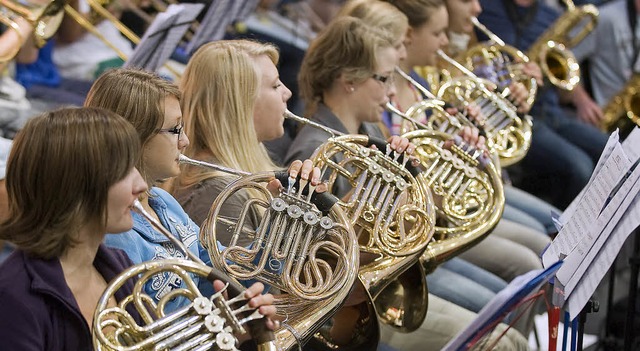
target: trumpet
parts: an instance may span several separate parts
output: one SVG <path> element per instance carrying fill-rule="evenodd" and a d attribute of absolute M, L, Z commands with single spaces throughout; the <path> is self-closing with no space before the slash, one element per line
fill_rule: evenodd
<path fill-rule="evenodd" d="M 376 314 L 380 320 L 404 332 L 409 332 L 419 328 L 426 315 L 428 296 L 424 272 L 417 261 L 431 239 L 435 222 L 435 213 L 431 193 L 427 187 L 423 186 L 419 168 L 408 163 L 409 157 L 393 152 L 385 141 L 362 135 L 348 135 L 287 112 L 286 117 L 322 130 L 331 135 L 327 142 L 318 147 L 311 158 L 328 180 L 331 191 L 346 196 L 338 203 L 344 208 L 351 223 L 357 229 L 361 255 L 370 259 L 360 263 L 359 276 L 364 288 L 374 301 Z M 326 333 L 320 341 L 335 347 L 339 347 Z M 370 148 L 374 144 L 376 149 Z"/>
<path fill-rule="evenodd" d="M 242 286 L 229 280 L 226 276 L 216 269 L 207 266 L 156 220 L 146 212 L 137 200 L 133 207 L 175 245 L 183 251 L 190 260 L 174 259 L 158 260 L 142 263 L 131 267 L 123 272 L 110 283 L 98 302 L 93 320 L 93 338 L 95 350 L 120 350 L 191 349 L 195 347 L 218 350 L 236 350 L 237 341 L 234 335 L 247 333 L 244 324 L 248 325 L 249 329 L 260 350 L 275 350 L 274 334 L 266 328 L 265 321 L 257 309 L 249 307 Z M 144 285 L 158 274 L 176 274 L 184 281 L 186 288 L 176 289 L 163 296 L 157 304 L 144 292 Z M 192 278 L 194 274 L 212 281 L 217 278 L 227 282 L 227 290 L 233 298 L 227 300 L 220 290 L 210 298 L 203 297 Z M 184 298 L 188 303 L 174 311 L 165 310 L 166 303 L 175 298 Z M 115 296 L 130 293 L 116 307 L 110 307 L 110 302 Z M 130 292 L 126 284 L 139 276 Z"/>
<path fill-rule="evenodd" d="M 238 176 L 216 198 L 205 221 L 201 227 L 201 241 L 208 250 L 212 263 L 234 279 L 241 281 L 256 279 L 278 290 L 274 303 L 278 308 L 278 313 L 287 319 L 275 333 L 278 349 L 285 350 L 305 344 L 322 325 L 343 303 L 356 280 L 359 257 L 357 238 L 342 208 L 333 205 L 338 201 L 332 195 L 317 192 L 307 181 L 294 179 L 284 172 L 267 172 L 254 174 L 180 156 L 180 162 L 216 170 Z M 247 199 L 236 217 L 221 216 L 220 211 L 234 196 L 241 196 L 248 188 L 258 192 Z M 263 184 L 278 178 L 285 187 L 276 197 Z M 261 213 L 260 224 L 255 228 L 245 225 L 248 215 L 253 212 Z M 222 228 L 231 230 L 231 238 L 222 239 L 218 232 Z M 251 238 L 251 244 L 247 246 L 238 244 L 242 238 Z"/>

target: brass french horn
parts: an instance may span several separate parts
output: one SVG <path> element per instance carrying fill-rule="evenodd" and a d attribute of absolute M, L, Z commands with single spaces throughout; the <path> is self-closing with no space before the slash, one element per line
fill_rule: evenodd
<path fill-rule="evenodd" d="M 500 165 L 504 167 L 514 164 L 524 158 L 529 149 L 532 139 L 532 120 L 530 116 L 520 117 L 516 112 L 516 107 L 501 94 L 491 91 L 488 87 L 488 83 L 448 56 L 442 50 L 438 50 L 438 55 L 450 64 L 462 72 L 464 76 L 450 78 L 449 80 L 441 83 L 436 95 L 438 100 L 443 100 L 458 107 L 466 106 L 471 102 L 480 108 L 485 120 L 482 125 L 470 122 L 465 116 L 459 113 L 454 116 L 460 122 L 456 123 L 452 122 L 451 116 L 440 107 L 435 109 L 432 103 L 424 102 L 413 106 L 403 113 L 407 116 L 415 120 L 428 111 L 434 112 L 428 122 L 434 130 L 439 130 L 452 135 L 459 133 L 459 127 L 471 125 L 477 127 L 485 133 L 490 151 L 495 151 L 500 160 Z M 398 68 L 398 73 L 428 96 L 435 96 Z M 404 126 L 410 126 L 406 122 Z"/>
<path fill-rule="evenodd" d="M 336 199 L 327 193 L 316 193 L 314 188 L 303 181 L 297 182 L 281 172 L 269 172 L 254 174 L 231 169 L 181 156 L 181 162 L 217 170 L 239 176 L 215 200 L 205 221 L 201 227 L 201 241 L 208 251 L 214 265 L 237 281 L 258 280 L 274 289 L 275 303 L 279 313 L 285 320 L 275 333 L 278 350 L 288 350 L 305 344 L 322 325 L 343 303 L 356 279 L 359 256 L 357 240 L 351 225 L 340 206 L 334 206 Z M 229 201 L 248 189 L 255 191 L 235 218 L 220 216 L 220 210 Z M 264 185 L 276 177 L 286 186 L 276 197 Z M 247 216 L 252 212 L 261 214 L 259 227 L 253 229 L 245 224 Z M 217 233 L 221 225 L 233 233 L 231 240 L 222 240 Z M 237 242 L 242 238 L 251 238 L 251 244 L 245 247 Z"/>
<path fill-rule="evenodd" d="M 417 262 L 419 256 L 425 249 L 433 234 L 435 215 L 431 193 L 428 188 L 423 186 L 419 169 L 409 164 L 409 158 L 404 154 L 398 154 L 390 150 L 385 141 L 378 141 L 363 135 L 346 135 L 306 119 L 288 113 L 287 117 L 327 132 L 333 136 L 316 150 L 311 158 L 316 166 L 320 168 L 332 191 L 341 197 L 339 203 L 356 229 L 361 253 L 361 266 L 358 274 L 367 292 L 374 300 L 377 316 L 384 322 L 404 332 L 409 332 L 419 328 L 426 315 L 428 296 L 424 272 Z M 331 343 L 325 334 L 323 342 Z M 370 148 L 375 144 L 377 148 Z"/>
<path fill-rule="evenodd" d="M 527 51 L 527 55 L 533 60 L 538 63 L 543 73 L 551 83 L 561 89 L 571 91 L 580 82 L 580 68 L 576 58 L 570 50 L 586 37 L 596 26 L 599 12 L 595 5 L 589 4 L 576 7 L 572 0 L 564 0 L 567 6 L 566 12 L 550 27 L 545 31 Z"/>
<path fill-rule="evenodd" d="M 256 309 L 248 306 L 248 300 L 243 296 L 244 288 L 217 270 L 207 266 L 159 223 L 144 210 L 140 203 L 136 202 L 135 209 L 188 256 L 190 260 L 178 259 L 155 260 L 132 266 L 120 274 L 110 283 L 98 302 L 93 320 L 93 341 L 96 350 L 132 351 L 137 350 L 237 350 L 237 340 L 234 334 L 246 334 L 245 324 L 249 326 L 252 336 L 261 351 L 276 350 L 273 333 L 267 330 L 262 317 Z M 156 303 L 152 297 L 146 294 L 144 287 L 147 282 L 154 279 L 158 274 L 177 274 L 184 282 L 187 288 L 175 289 L 166 294 Z M 221 290 L 209 298 L 202 296 L 193 279 L 193 274 L 212 281 L 218 279 L 229 282 L 226 289 L 232 299 L 226 299 Z M 173 311 L 165 308 L 168 302 L 176 298 L 184 300 L 182 306 Z M 128 292 L 124 288 L 131 279 L 136 279 L 130 295 L 122 296 Z M 118 297 L 120 301 L 117 306 L 110 307 L 110 301 Z"/>
<path fill-rule="evenodd" d="M 528 96 L 527 103 L 532 106 L 537 92 L 537 83 L 535 79 L 522 73 L 522 65 L 530 61 L 528 56 L 513 46 L 505 44 L 503 40 L 493 33 L 475 17 L 471 17 L 474 26 L 479 29 L 488 36 L 489 40 L 488 42 L 479 43 L 471 47 L 464 52 L 456 56 L 456 60 L 462 64 L 468 69 L 483 78 L 488 79 L 498 86 L 501 91 L 505 88 L 512 82 L 515 81 L 523 83 L 528 90 Z M 491 76 L 495 75 L 492 80 L 481 72 L 486 72 Z"/>
<path fill-rule="evenodd" d="M 415 156 L 420 160 L 424 169 L 421 175 L 425 185 L 432 191 L 437 211 L 437 218 L 434 237 L 419 259 L 427 272 L 431 272 L 441 263 L 463 252 L 488 235 L 501 217 L 505 202 L 502 180 L 499 169 L 494 165 L 489 155 L 465 143 L 459 136 L 432 129 L 399 111 L 389 104 L 387 108 L 402 118 L 415 125 L 415 130 L 402 135 L 416 146 Z M 423 101 L 419 106 L 424 106 Z"/>

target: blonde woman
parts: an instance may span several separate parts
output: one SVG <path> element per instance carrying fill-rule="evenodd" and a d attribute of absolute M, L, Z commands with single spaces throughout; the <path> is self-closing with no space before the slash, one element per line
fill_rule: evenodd
<path fill-rule="evenodd" d="M 191 142 L 185 153 L 189 157 L 252 173 L 277 170 L 262 142 L 279 138 L 284 132 L 283 125 L 284 115 L 291 92 L 280 80 L 276 65 L 279 57 L 277 49 L 272 45 L 246 40 L 231 40 L 210 43 L 200 48 L 191 59 L 184 73 L 181 86 L 184 96 L 182 103 L 188 136 Z M 199 224 L 204 221 L 214 200 L 236 176 L 196 166 L 187 166 L 177 182 L 175 195 L 187 213 Z M 247 199 L 255 195 L 251 190 L 239 192 L 220 209 L 222 216 L 237 216 Z M 311 163 L 307 161 L 300 171 L 302 177 L 312 176 L 312 184 L 319 185 L 319 169 L 314 170 L 310 175 Z M 245 224 L 257 229 L 261 214 L 253 208 L 249 214 L 249 219 Z M 224 234 L 218 235 L 224 245 L 231 233 L 224 228 L 219 228 Z M 238 244 L 245 245 L 250 243 L 250 238 L 241 238 Z M 297 160 L 297 168 L 303 163 Z"/>

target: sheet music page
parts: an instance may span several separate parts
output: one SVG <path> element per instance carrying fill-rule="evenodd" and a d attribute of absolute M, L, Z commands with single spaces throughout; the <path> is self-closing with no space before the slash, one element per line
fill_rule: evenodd
<path fill-rule="evenodd" d="M 640 127 L 635 127 L 632 131 L 622 143 L 623 148 L 625 152 L 631 160 L 635 160 L 640 158 Z"/>
<path fill-rule="evenodd" d="M 570 296 L 575 287 L 604 245 L 608 244 L 608 240 L 613 230 L 619 222 L 640 190 L 640 167 L 636 167 L 631 175 L 627 178 L 599 216 L 595 224 L 577 244 L 573 251 L 565 258 L 563 267 L 558 272 L 556 276 L 559 281 L 565 286 L 565 296 Z"/>
<path fill-rule="evenodd" d="M 172 5 L 167 8 L 167 10 L 156 15 L 153 21 L 141 39 L 140 43 L 135 48 L 132 54 L 123 66 L 126 67 L 133 67 L 145 69 L 150 63 L 155 64 L 154 60 L 155 60 L 153 53 L 155 53 L 158 46 L 160 46 L 160 38 L 156 37 L 157 33 L 167 30 L 172 26 L 175 21 L 180 8 Z"/>
<path fill-rule="evenodd" d="M 186 48 L 186 53 L 191 54 L 201 46 L 211 41 L 222 39 L 227 27 L 233 19 L 228 15 L 234 6 L 233 2 L 230 0 L 213 0 L 192 39 L 188 44 Z"/>
<path fill-rule="evenodd" d="M 464 349 L 466 343 L 480 330 L 506 313 L 523 298 L 536 291 L 555 273 L 562 263 L 557 261 L 557 264 L 545 269 L 534 270 L 517 277 L 513 280 L 484 306 L 478 314 L 477 318 L 463 330 L 459 332 L 457 336 L 448 342 L 442 350 L 447 351 L 452 351 Z"/>
<path fill-rule="evenodd" d="M 573 320 L 578 315 L 589 299 L 593 294 L 601 281 L 611 266 L 629 235 L 640 225 L 640 196 L 636 196 L 625 214 L 613 231 L 608 241 L 602 250 L 600 250 L 593 261 L 588 267 L 582 279 L 578 281 L 577 286 L 573 289 L 573 293 L 569 296 L 565 307 Z"/>
<path fill-rule="evenodd" d="M 571 203 L 563 212 L 558 221 L 561 225 L 565 225 L 573 215 L 579 202 L 583 195 L 586 189 L 593 180 L 594 177 L 609 157 L 614 148 L 619 142 L 619 136 L 618 129 L 611 134 L 595 167 L 591 177 L 589 181 L 585 187 Z"/>
<path fill-rule="evenodd" d="M 624 176 L 631 163 L 624 152 L 620 143 L 615 142 L 609 156 L 599 169 L 593 176 L 589 184 L 585 187 L 572 215 L 558 234 L 549 247 L 542 255 L 543 266 L 547 267 L 569 254 L 580 240 L 584 240 L 585 233 L 592 229 L 611 191 Z"/>
<path fill-rule="evenodd" d="M 169 6 L 181 6 L 182 8 L 178 13 L 175 22 L 166 35 L 160 49 L 161 49 L 160 53 L 156 55 L 157 59 L 156 66 L 148 68 L 156 72 L 171 56 L 189 28 L 200 12 L 201 12 L 205 5 L 200 3 L 183 3 L 178 5 L 173 4 Z"/>

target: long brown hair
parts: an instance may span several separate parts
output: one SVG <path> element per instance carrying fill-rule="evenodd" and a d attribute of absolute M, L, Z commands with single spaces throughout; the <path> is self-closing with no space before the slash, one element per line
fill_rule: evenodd
<path fill-rule="evenodd" d="M 96 80 L 92 86 L 85 101 L 85 106 L 103 108 L 119 114 L 131 123 L 137 131 L 144 151 L 144 147 L 149 140 L 156 135 L 161 128 L 164 121 L 164 102 L 167 97 L 173 97 L 180 101 L 181 94 L 177 86 L 153 73 L 136 69 L 122 68 L 107 71 Z M 149 186 L 153 186 L 157 180 L 149 178 L 143 155 L 137 163 L 137 168 Z"/>
<path fill-rule="evenodd" d="M 46 259 L 60 257 L 74 242 L 74 236 L 82 226 L 95 225 L 95 230 L 103 231 L 106 227 L 108 191 L 111 186 L 126 176 L 134 166 L 139 156 L 140 145 L 136 131 L 125 119 L 107 110 L 92 108 L 74 108 L 48 112 L 30 120 L 16 136 L 8 161 L 6 183 L 9 200 L 9 216 L 0 226 L 0 239 L 10 241 L 29 254 Z"/>

